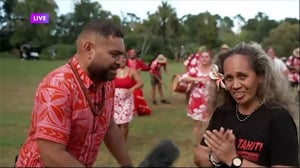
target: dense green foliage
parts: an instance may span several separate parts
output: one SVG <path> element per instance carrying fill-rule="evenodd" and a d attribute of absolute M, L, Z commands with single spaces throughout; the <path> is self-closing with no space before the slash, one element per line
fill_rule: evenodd
<path fill-rule="evenodd" d="M 290 55 L 291 51 L 299 45 L 299 20 L 296 18 L 286 18 L 283 20 L 272 20 L 262 11 L 257 13 L 254 17 L 247 20 L 239 14 L 233 18 L 227 16 L 213 15 L 208 11 L 193 15 L 189 14 L 179 18 L 175 9 L 167 2 L 162 2 L 153 13 L 148 13 L 148 18 L 142 20 L 133 13 L 127 13 L 122 16 L 113 15 L 112 13 L 102 8 L 101 1 L 95 2 L 88 0 L 84 0 L 74 1 L 74 12 L 58 16 L 57 12 L 58 8 L 54 0 L 0 0 L 0 11 L 5 14 L 0 19 L 0 30 L 1 41 L 0 51 L 7 51 L 25 42 L 30 42 L 40 45 L 44 49 L 50 46 L 55 45 L 59 46 L 60 44 L 73 45 L 75 40 L 83 25 L 92 18 L 101 18 L 103 19 L 112 18 L 115 23 L 121 26 L 126 35 L 125 42 L 127 48 L 137 48 L 141 50 L 141 55 L 154 55 L 159 52 L 164 53 L 168 58 L 173 58 L 175 50 L 184 44 L 188 52 L 195 52 L 199 46 L 204 45 L 211 50 L 217 52 L 220 46 L 224 43 L 233 46 L 241 41 L 255 41 L 263 44 L 264 47 L 272 45 L 276 47 L 278 56 L 286 56 Z M 50 23 L 46 25 L 31 25 L 27 17 L 33 12 L 41 12 L 50 14 Z M 61 51 L 64 53 L 70 53 L 67 51 Z"/>

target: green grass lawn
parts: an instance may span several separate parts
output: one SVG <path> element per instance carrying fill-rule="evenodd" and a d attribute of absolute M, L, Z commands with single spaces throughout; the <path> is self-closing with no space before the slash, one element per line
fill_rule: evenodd
<path fill-rule="evenodd" d="M 57 67 L 64 64 L 67 61 L 48 61 L 44 60 L 36 61 L 23 61 L 13 58 L 0 58 L 0 74 L 1 76 L 0 89 L 0 163 L 1 167 L 8 167 L 13 166 L 14 158 L 27 135 L 33 104 L 33 99 L 37 85 L 46 74 Z M 141 74 L 144 85 L 143 91 L 146 99 L 152 110 L 152 116 L 135 117 L 130 125 L 130 130 L 128 140 L 128 149 L 134 164 L 136 166 L 141 162 L 152 148 L 155 145 L 162 139 L 170 139 L 180 148 L 180 156 L 173 166 L 184 167 L 190 167 L 194 166 L 193 161 L 193 136 L 192 131 L 193 125 L 193 121 L 186 116 L 185 96 L 180 94 L 174 94 L 169 90 L 164 90 L 166 97 L 173 104 L 169 105 L 152 105 L 150 97 L 150 78 L 148 72 L 142 72 Z M 101 147 L 95 166 L 106 167 L 119 166 L 103 144 Z M 169 88 L 172 75 L 182 72 L 184 68 L 182 64 L 174 63 L 170 63 L 168 67 L 169 71 L 169 76 L 163 75 L 163 79 Z M 299 123 L 297 118 L 296 123 Z"/>
<path fill-rule="evenodd" d="M 0 73 L 1 77 L 0 88 L 0 151 L 1 154 L 0 161 L 0 166 L 13 166 L 14 158 L 27 135 L 33 104 L 33 100 L 36 88 L 38 84 L 47 73 L 59 66 L 64 64 L 67 61 L 48 61 L 44 60 L 36 61 L 21 61 L 15 58 L 0 58 Z M 152 106 L 150 96 L 150 78 L 148 72 L 142 72 L 141 74 L 144 85 L 143 90 L 147 101 L 152 110 L 152 116 L 135 117 L 130 125 L 130 130 L 128 140 L 128 148 L 134 164 L 137 166 L 145 157 L 155 144 L 156 145 L 161 139 L 171 139 L 180 149 L 180 157 L 173 166 L 193 166 L 193 135 L 192 133 L 193 121 L 186 116 L 186 108 L 184 95 L 174 94 L 169 90 L 164 90 L 165 96 L 173 104 L 169 105 L 160 105 Z M 118 166 L 112 155 L 107 151 L 103 143 L 95 166 Z M 172 75 L 183 71 L 183 65 L 176 63 L 170 63 L 168 67 L 169 71 L 169 76 L 164 75 L 165 82 L 169 88 Z"/>

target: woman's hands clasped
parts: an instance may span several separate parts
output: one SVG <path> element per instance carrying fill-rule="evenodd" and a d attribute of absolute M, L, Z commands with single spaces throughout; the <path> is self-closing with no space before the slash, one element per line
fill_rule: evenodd
<path fill-rule="evenodd" d="M 232 159 L 236 156 L 237 156 L 236 152 L 235 143 L 235 135 L 234 135 L 232 130 L 228 129 L 225 131 L 223 127 L 221 127 L 220 130 L 214 130 L 210 131 L 210 130 L 205 131 L 204 136 L 204 141 L 210 150 L 212 155 L 214 159 L 220 162 L 222 162 L 228 165 L 229 166 L 231 166 L 232 162 Z"/>

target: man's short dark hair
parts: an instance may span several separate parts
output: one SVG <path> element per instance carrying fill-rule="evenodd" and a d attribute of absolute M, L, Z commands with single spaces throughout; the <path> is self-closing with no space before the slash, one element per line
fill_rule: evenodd
<path fill-rule="evenodd" d="M 124 37 L 124 35 L 118 26 L 110 20 L 106 19 L 94 19 L 90 21 L 85 25 L 84 26 L 81 33 L 90 31 L 93 32 L 97 33 L 102 36 L 107 38 L 108 37 L 110 36 L 122 38 Z"/>

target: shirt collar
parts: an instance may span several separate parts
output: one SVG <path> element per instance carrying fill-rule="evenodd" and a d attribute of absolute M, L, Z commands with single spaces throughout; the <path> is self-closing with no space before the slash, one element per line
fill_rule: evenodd
<path fill-rule="evenodd" d="M 88 76 L 86 72 L 80 65 L 78 62 L 77 58 L 74 56 L 75 57 L 71 58 L 71 61 L 70 61 L 73 66 L 74 66 L 76 71 L 78 72 L 79 76 L 82 81 L 84 86 L 86 86 L 84 87 L 88 89 L 94 84 L 93 82 Z"/>

